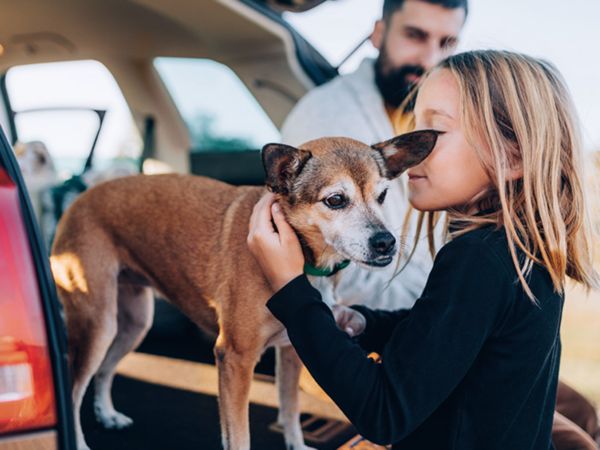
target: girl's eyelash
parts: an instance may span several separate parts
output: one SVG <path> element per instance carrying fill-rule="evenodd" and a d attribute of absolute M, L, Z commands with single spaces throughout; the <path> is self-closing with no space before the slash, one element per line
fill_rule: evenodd
<path fill-rule="evenodd" d="M 439 130 L 437 129 L 433 129 L 433 131 L 435 131 L 439 134 L 437 135 L 442 135 L 446 133 L 446 131 Z"/>

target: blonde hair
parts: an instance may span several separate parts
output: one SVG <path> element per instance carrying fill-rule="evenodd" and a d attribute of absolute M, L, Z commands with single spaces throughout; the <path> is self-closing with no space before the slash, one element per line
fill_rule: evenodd
<path fill-rule="evenodd" d="M 448 210 L 447 221 L 460 225 L 459 231 L 450 235 L 456 236 L 489 224 L 504 226 L 512 259 L 524 290 L 531 299 L 535 300 L 526 280 L 535 262 L 545 267 L 551 278 L 555 291 L 563 293 L 566 275 L 589 288 L 599 288 L 600 279 L 593 267 L 594 245 L 584 186 L 582 153 L 578 120 L 567 88 L 559 72 L 550 63 L 514 52 L 485 50 L 468 52 L 452 56 L 441 62 L 434 70 L 448 70 L 457 81 L 461 102 L 461 120 L 467 141 L 472 145 L 492 182 L 492 188 L 461 210 Z M 435 213 L 419 213 L 415 246 L 423 223 L 427 224 L 430 249 L 434 250 L 433 231 L 439 215 Z M 509 175 L 516 170 L 523 175 L 515 178 Z M 520 261 L 517 255 L 517 249 L 523 253 Z"/>

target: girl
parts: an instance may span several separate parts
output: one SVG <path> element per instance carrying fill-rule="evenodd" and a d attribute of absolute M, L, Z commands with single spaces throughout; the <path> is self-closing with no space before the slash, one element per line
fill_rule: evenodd
<path fill-rule="evenodd" d="M 308 370 L 364 437 L 376 443 L 393 444 L 393 449 L 513 449 L 517 450 L 553 448 L 550 440 L 560 356 L 559 332 L 566 275 L 590 288 L 597 288 L 599 277 L 592 267 L 591 227 L 586 219 L 579 139 L 574 111 L 563 80 L 550 64 L 520 54 L 498 51 L 479 51 L 450 56 L 423 79 L 417 95 L 414 112 L 416 129 L 432 128 L 443 132 L 429 158 L 409 171 L 409 200 L 416 209 L 430 214 L 440 210 L 448 212 L 450 241 L 438 252 L 425 289 L 411 311 L 373 311 L 359 305 L 338 314 L 339 326 L 358 337 L 358 342 L 339 330 L 332 314 L 302 273 L 303 257 L 297 237 L 280 212 L 273 195 L 266 196 L 256 205 L 247 242 L 275 292 L 266 306 L 285 326 L 291 341 Z M 366 357 L 371 350 L 382 355 L 380 364 Z M 428 219 L 430 231 L 436 222 Z"/>

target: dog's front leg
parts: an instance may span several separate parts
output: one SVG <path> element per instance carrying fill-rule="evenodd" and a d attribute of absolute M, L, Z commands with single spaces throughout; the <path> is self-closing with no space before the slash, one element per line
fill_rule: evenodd
<path fill-rule="evenodd" d="M 310 447 L 305 446 L 300 423 L 299 394 L 299 378 L 302 365 L 300 360 L 292 346 L 276 347 L 276 379 L 278 388 L 280 408 L 279 410 L 278 423 L 284 428 L 284 436 L 287 450 L 308 450 Z"/>
<path fill-rule="evenodd" d="M 218 370 L 219 390 L 219 409 L 223 450 L 250 450 L 249 420 L 249 392 L 255 366 L 259 353 L 253 351 L 236 349 L 223 343 L 222 335 L 220 335 L 214 350 Z"/>

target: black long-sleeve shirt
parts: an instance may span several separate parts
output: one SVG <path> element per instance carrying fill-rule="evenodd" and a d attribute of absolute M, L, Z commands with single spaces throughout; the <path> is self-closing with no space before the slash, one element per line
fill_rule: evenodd
<path fill-rule="evenodd" d="M 305 276 L 299 276 L 274 295 L 266 305 L 285 326 L 290 339 L 306 367 L 363 436 L 376 443 L 393 444 L 393 449 L 431 450 L 509 450 L 551 450 L 551 429 L 556 393 L 560 353 L 560 325 L 563 297 L 554 291 L 550 276 L 544 268 L 535 265 L 527 281 L 537 299 L 537 305 L 527 297 L 517 277 L 503 229 L 485 227 L 465 234 L 446 244 L 439 252 L 421 297 L 410 311 L 372 311 L 365 307 L 357 307 L 367 318 L 367 328 L 358 342 L 337 328 L 332 314 Z M 370 351 L 378 351 L 383 358 L 380 364 L 365 356 Z"/>

